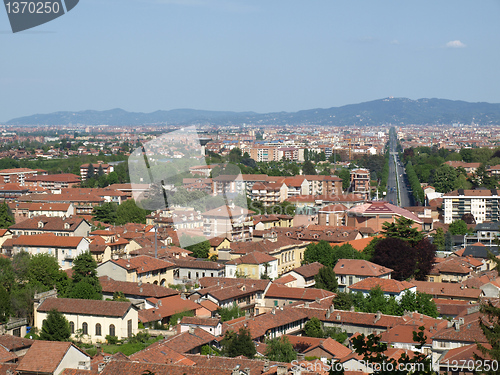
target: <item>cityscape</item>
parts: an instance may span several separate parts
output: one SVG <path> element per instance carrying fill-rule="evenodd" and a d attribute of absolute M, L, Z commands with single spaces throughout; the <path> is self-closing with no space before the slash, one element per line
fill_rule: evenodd
<path fill-rule="evenodd" d="M 497 86 L 498 4 L 487 0 L 481 7 L 464 2 L 332 2 L 201 0 L 64 1 L 65 17 L 6 29 L 16 3 L 6 3 L 7 14 L 0 13 L 0 38 L 8 59 L 0 59 L 0 282 L 0 375 L 371 375 L 463 375 L 500 374 L 500 98 Z"/>

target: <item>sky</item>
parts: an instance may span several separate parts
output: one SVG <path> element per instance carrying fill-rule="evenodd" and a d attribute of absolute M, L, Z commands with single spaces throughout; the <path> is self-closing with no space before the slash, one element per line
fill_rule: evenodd
<path fill-rule="evenodd" d="M 103 110 L 117 108 L 140 112 L 186 108 L 213 110 L 272 112 L 334 107 L 388 97 L 431 98 L 500 103 L 500 1 L 423 0 L 179 0 L 81 0 L 74 9 L 49 23 L 18 33 L 12 34 L 5 9 L 0 7 L 0 121 L 34 114 L 60 111 Z"/>

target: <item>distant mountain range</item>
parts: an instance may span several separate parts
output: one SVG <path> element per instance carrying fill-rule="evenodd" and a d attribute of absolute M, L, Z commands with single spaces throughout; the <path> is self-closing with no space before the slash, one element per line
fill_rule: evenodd
<path fill-rule="evenodd" d="M 257 125 L 331 125 L 335 126 L 362 125 L 379 125 L 383 124 L 402 125 L 448 124 L 457 123 L 469 124 L 473 122 L 482 125 L 500 124 L 500 104 L 484 103 L 486 102 L 475 103 L 442 99 L 423 99 L 413 100 L 405 98 L 387 98 L 367 102 L 323 109 L 312 109 L 295 112 L 281 112 L 261 114 L 253 112 L 210 111 L 187 109 L 179 109 L 146 113 L 127 112 L 121 109 L 115 109 L 104 111 L 58 112 L 47 114 L 40 114 L 17 118 L 8 121 L 5 125 L 67 125 L 72 124 L 130 126 L 149 124 L 186 125 L 197 124 L 232 125 L 252 124 Z"/>

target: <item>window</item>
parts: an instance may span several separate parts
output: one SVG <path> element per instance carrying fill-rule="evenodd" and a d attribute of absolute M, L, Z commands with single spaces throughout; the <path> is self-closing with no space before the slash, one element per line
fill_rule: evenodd
<path fill-rule="evenodd" d="M 115 327 L 112 323 L 109 327 L 109 335 L 112 336 L 116 336 L 115 333 Z"/>
<path fill-rule="evenodd" d="M 101 324 L 97 323 L 95 327 L 95 335 L 97 336 L 101 336 Z"/>
<path fill-rule="evenodd" d="M 278 302 L 276 299 L 274 302 L 274 306 L 278 306 Z"/>
<path fill-rule="evenodd" d="M 86 335 L 88 334 L 88 325 L 85 321 L 82 325 L 82 333 Z"/>
<path fill-rule="evenodd" d="M 71 334 L 74 334 L 75 332 L 75 327 L 74 322 L 70 321 L 69 323 Z"/>

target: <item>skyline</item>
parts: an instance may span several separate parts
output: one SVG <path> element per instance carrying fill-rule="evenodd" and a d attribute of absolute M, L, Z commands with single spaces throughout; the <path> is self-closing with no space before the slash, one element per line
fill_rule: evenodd
<path fill-rule="evenodd" d="M 0 10 L 0 43 L 2 55 L 11 57 L 0 61 L 0 122 L 27 115 L 61 111 L 104 110 L 120 108 L 133 112 L 149 112 L 182 108 L 262 113 L 336 107 L 388 97 L 433 98 L 479 102 L 500 103 L 500 93 L 496 88 L 500 75 L 496 66 L 500 42 L 497 22 L 500 4 L 494 1 L 481 2 L 481 7 L 466 1 L 444 1 L 437 4 L 429 1 L 404 3 L 393 1 L 347 3 L 321 0 L 312 2 L 296 1 L 168 0 L 85 0 L 73 11 L 47 24 L 16 34 L 9 32 L 6 12 Z"/>

